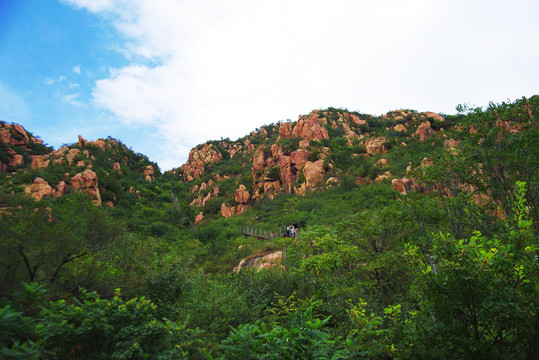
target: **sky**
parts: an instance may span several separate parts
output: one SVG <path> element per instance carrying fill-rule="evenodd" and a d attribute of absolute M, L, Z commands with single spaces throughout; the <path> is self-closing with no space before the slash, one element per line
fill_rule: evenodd
<path fill-rule="evenodd" d="M 237 139 L 264 125 L 297 118 L 316 109 L 335 107 L 376 115 L 403 108 L 455 115 L 457 105 L 487 106 L 490 101 L 501 102 L 539 94 L 539 0 L 330 0 L 0 0 L 0 120 L 20 124 L 55 148 L 76 142 L 79 134 L 88 140 L 112 136 L 136 152 L 146 155 L 164 170 L 180 166 L 187 160 L 190 149 L 208 140 Z"/>

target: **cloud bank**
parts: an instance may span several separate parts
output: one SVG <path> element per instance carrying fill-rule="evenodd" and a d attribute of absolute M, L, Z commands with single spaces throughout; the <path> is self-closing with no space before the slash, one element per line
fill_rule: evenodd
<path fill-rule="evenodd" d="M 446 1 L 412 0 L 359 1 L 277 0 L 270 2 L 239 0 L 160 0 L 64 0 L 69 4 L 100 16 L 120 33 L 124 42 L 116 45 L 129 61 L 129 66 L 110 69 L 110 77 L 96 81 L 92 95 L 94 104 L 108 111 L 125 125 L 154 127 L 162 140 L 160 166 L 167 170 L 185 162 L 190 148 L 204 141 L 224 137 L 237 138 L 261 125 L 296 117 L 313 109 L 331 106 L 377 114 L 403 107 L 449 113 L 462 101 L 481 104 L 534 94 L 539 78 L 535 65 L 539 59 L 539 50 L 534 44 L 539 33 L 533 14 L 538 14 L 539 6 L 533 1 L 495 1 Z"/>

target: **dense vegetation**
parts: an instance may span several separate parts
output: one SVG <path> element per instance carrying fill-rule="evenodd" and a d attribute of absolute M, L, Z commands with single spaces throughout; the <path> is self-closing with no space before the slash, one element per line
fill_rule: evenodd
<path fill-rule="evenodd" d="M 0 355 L 9 359 L 213 359 L 533 359 L 539 357 L 539 271 L 539 97 L 491 105 L 487 109 L 459 107 L 459 115 L 446 117 L 446 123 L 432 121 L 433 128 L 444 130 L 429 141 L 419 142 L 406 133 L 393 132 L 394 121 L 369 117 L 368 130 L 387 139 L 389 168 L 376 166 L 381 156 L 354 156 L 366 152 L 357 142 L 349 144 L 339 129 L 329 128 L 331 137 L 312 146 L 310 158 L 317 160 L 325 146 L 331 150 L 325 180 L 336 175 L 341 182 L 299 196 L 281 193 L 273 199 L 260 199 L 248 212 L 225 219 L 217 215 L 221 202 L 209 201 L 203 209 L 209 215 L 203 223 L 193 226 L 196 211 L 188 205 L 195 196 L 189 189 L 219 174 L 231 176 L 220 183 L 220 193 L 226 200 L 241 183 L 252 187 L 251 169 L 242 165 L 249 159 L 225 156 L 192 183 L 178 182 L 178 174 L 156 172 L 152 182 L 146 181 L 142 172 L 152 162 L 116 141 L 105 149 L 80 146 L 81 150 L 90 150 L 104 201 L 114 201 L 114 207 L 94 207 L 85 195 L 75 191 L 58 198 L 49 197 L 37 202 L 23 195 L 22 185 L 39 176 L 52 183 L 78 171 L 74 166 L 52 164 L 45 169 L 25 169 L 0 175 L 0 298 Z M 283 268 L 272 270 L 231 272 L 242 258 L 284 249 Z M 300 223 L 299 237 L 267 240 L 242 237 L 238 229 L 245 224 L 272 231 L 294 221 Z M 403 196 L 392 188 L 390 181 L 356 183 L 357 177 L 373 179 L 389 169 L 393 176 L 414 178 L 416 189 Z M 275 124 L 263 127 L 267 135 L 250 138 L 258 146 L 268 146 L 278 139 Z M 293 151 L 299 146 L 297 137 L 281 140 L 282 149 Z M 460 140 L 457 148 L 443 147 L 444 138 Z M 112 170 L 114 162 L 122 162 L 121 174 Z M 432 166 L 419 166 L 425 157 L 431 159 Z M 266 176 L 279 176 L 271 168 Z M 337 109 L 327 109 L 330 119 Z M 170 193 L 179 198 L 176 206 Z"/>

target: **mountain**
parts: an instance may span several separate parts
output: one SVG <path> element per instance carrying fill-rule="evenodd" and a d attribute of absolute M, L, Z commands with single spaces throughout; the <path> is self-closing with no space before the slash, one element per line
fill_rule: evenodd
<path fill-rule="evenodd" d="M 0 123 L 0 326 L 4 335 L 0 341 L 0 352 L 6 358 L 231 358 L 401 358 L 518 359 L 537 358 L 539 279 L 538 251 L 539 225 L 539 96 L 478 108 L 458 107 L 458 116 L 401 109 L 378 117 L 334 108 L 315 110 L 295 121 L 264 125 L 240 139 L 210 141 L 193 148 L 186 163 L 162 174 L 157 166 L 116 139 L 83 140 L 53 151 L 21 125 Z M 285 226 L 297 223 L 299 232 L 293 237 L 283 236 Z"/>
<path fill-rule="evenodd" d="M 214 214 L 217 208 L 224 217 L 242 213 L 248 209 L 252 203 L 264 199 L 272 199 L 281 193 L 303 195 L 310 191 L 338 185 L 345 178 L 359 184 L 404 176 L 410 153 L 419 148 L 426 152 L 443 145 L 448 136 L 443 131 L 452 129 L 456 116 L 444 116 L 430 112 L 419 113 L 411 110 L 397 110 L 379 117 L 332 108 L 324 110 L 314 110 L 310 114 L 299 117 L 298 121 L 266 125 L 246 136 L 235 141 L 226 140 L 205 142 L 190 151 L 188 162 L 171 172 L 181 180 L 187 182 L 193 195 L 190 205 L 200 208 L 203 214 Z M 406 147 L 411 145 L 414 150 L 407 151 Z"/>
<path fill-rule="evenodd" d="M 315 110 L 295 121 L 266 125 L 235 141 L 226 140 L 205 142 L 191 150 L 187 162 L 168 174 L 189 185 L 190 206 L 200 208 L 200 216 L 219 213 L 226 218 L 246 211 L 255 202 L 265 199 L 272 199 L 280 193 L 303 195 L 307 192 L 338 185 L 344 178 L 354 177 L 357 184 L 403 176 L 407 164 L 393 154 L 412 144 L 424 143 L 429 139 L 431 146 L 424 147 L 425 151 L 442 143 L 440 132 L 451 128 L 455 118 L 429 112 L 420 113 L 410 110 L 398 110 L 379 117 L 330 108 L 325 110 Z M 82 190 L 90 195 L 96 205 L 105 204 L 112 207 L 133 192 L 142 179 L 149 181 L 161 176 L 158 167 L 143 155 L 136 154 L 119 141 L 111 138 L 88 141 L 79 136 L 77 143 L 54 150 L 44 145 L 41 139 L 37 140 L 19 124 L 0 123 L 1 145 L 0 171 L 10 173 L 11 182 L 24 187 L 24 192 L 38 200 L 46 196 L 60 196 L 71 189 Z"/>

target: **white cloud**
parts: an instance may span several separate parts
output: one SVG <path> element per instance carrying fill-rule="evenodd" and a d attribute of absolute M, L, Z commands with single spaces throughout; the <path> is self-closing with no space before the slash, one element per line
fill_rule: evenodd
<path fill-rule="evenodd" d="M 74 94 L 70 94 L 62 96 L 62 100 L 72 105 L 80 107 L 84 107 L 87 105 L 83 103 L 83 102 L 79 100 L 80 94 L 81 93 L 72 93 Z"/>
<path fill-rule="evenodd" d="M 45 79 L 45 84 L 48 85 L 52 85 L 64 82 L 66 79 L 66 77 L 64 76 L 59 76 L 56 78 L 49 78 Z"/>
<path fill-rule="evenodd" d="M 75 65 L 73 68 L 73 72 L 77 74 L 80 74 L 81 72 L 81 66 L 79 65 Z"/>
<path fill-rule="evenodd" d="M 108 78 L 97 81 L 93 93 L 93 103 L 112 112 L 125 124 L 154 126 L 164 140 L 161 164 L 164 169 L 184 163 L 190 147 L 206 140 L 224 137 L 236 138 L 263 124 L 296 117 L 315 108 L 334 106 L 378 114 L 401 107 L 452 113 L 459 102 L 475 102 L 479 105 L 537 93 L 539 49 L 535 46 L 539 28 L 533 16 L 539 9 L 534 1 L 442 1 L 414 0 L 405 2 L 396 0 L 375 1 L 337 0 L 331 2 L 318 0 L 277 0 L 270 2 L 239 0 L 228 1 L 208 0 L 163 1 L 139 0 L 68 0 L 69 3 L 96 13 L 111 23 L 126 39 L 122 51 L 132 63 L 128 66 L 112 69 Z"/>

